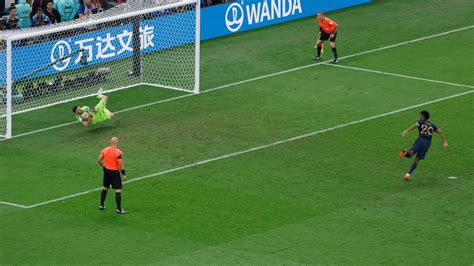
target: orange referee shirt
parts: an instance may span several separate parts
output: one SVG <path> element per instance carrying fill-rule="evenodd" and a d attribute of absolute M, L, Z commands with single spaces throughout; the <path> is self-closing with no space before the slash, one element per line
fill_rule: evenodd
<path fill-rule="evenodd" d="M 119 169 L 118 160 L 122 159 L 123 153 L 123 152 L 118 149 L 118 148 L 114 146 L 110 146 L 103 149 L 100 154 L 104 159 L 104 165 L 106 169 L 111 170 L 121 170 Z"/>
<path fill-rule="evenodd" d="M 324 20 L 324 21 L 317 20 L 320 27 L 324 32 L 328 33 L 332 33 L 337 26 L 337 23 L 326 17 Z"/>

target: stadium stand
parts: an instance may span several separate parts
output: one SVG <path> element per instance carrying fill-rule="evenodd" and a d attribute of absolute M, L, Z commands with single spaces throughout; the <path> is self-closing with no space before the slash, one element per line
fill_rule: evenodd
<path fill-rule="evenodd" d="M 0 31 L 16 29 L 22 29 L 30 27 L 35 27 L 64 22 L 73 20 L 82 17 L 98 13 L 126 2 L 126 0 L 39 0 L 17 0 L 13 3 L 7 2 L 9 0 L 0 0 L 0 13 L 1 17 L 0 24 Z M 201 0 L 202 7 L 231 2 L 233 0 Z M 38 19 L 37 12 L 41 7 L 41 19 Z M 15 14 L 11 14 L 10 10 L 15 10 Z"/>

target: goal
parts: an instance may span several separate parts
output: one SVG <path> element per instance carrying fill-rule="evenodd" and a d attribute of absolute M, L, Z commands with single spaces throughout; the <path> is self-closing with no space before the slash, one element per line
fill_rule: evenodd
<path fill-rule="evenodd" d="M 143 85 L 152 89 L 158 88 L 178 90 L 189 93 L 199 94 L 200 42 L 200 0 L 132 0 L 100 13 L 65 23 L 43 27 L 0 32 L 0 137 L 11 138 L 13 133 L 14 116 L 27 112 L 95 95 L 100 87 L 105 93 Z"/>

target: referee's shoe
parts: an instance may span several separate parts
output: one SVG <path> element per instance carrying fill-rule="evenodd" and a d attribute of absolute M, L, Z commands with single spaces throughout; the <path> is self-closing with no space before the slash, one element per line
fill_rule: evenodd
<path fill-rule="evenodd" d="M 129 212 L 123 209 L 119 210 L 117 208 L 116 213 L 119 214 L 126 214 Z M 105 206 L 101 206 L 103 205 L 99 206 L 99 210 L 104 210 L 106 209 Z"/>
<path fill-rule="evenodd" d="M 126 214 L 129 212 L 123 209 L 119 210 L 117 208 L 116 213 L 119 214 Z"/>

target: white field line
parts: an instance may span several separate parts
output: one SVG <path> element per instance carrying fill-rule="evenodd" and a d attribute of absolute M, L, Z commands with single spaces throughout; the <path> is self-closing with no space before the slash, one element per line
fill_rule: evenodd
<path fill-rule="evenodd" d="M 356 121 L 319 131 L 314 132 L 289 139 L 239 152 L 195 163 L 181 167 L 154 174 L 133 179 L 127 182 L 128 183 L 181 170 L 199 165 L 226 158 L 231 157 L 280 144 L 299 139 L 322 133 L 350 125 L 374 119 L 380 117 L 400 112 L 421 106 L 427 104 L 434 103 L 474 92 L 472 90 L 462 93 L 446 97 L 414 106 L 402 109 L 376 116 Z M 358 53 L 339 58 L 345 59 L 379 51 L 396 47 L 433 38 L 461 31 L 474 28 L 474 24 L 470 26 L 464 27 L 449 31 L 419 38 L 408 41 L 395 44 Z M 202 91 L 201 94 L 234 86 L 292 72 L 311 67 L 323 64 L 327 64 L 330 60 L 315 63 L 270 74 L 225 85 Z M 0 201 L 0 204 L 8 205 L 23 208 L 32 208 L 90 193 L 95 191 L 99 191 L 101 188 L 94 189 L 44 202 L 27 206 L 3 201 Z M 117 113 L 125 112 L 159 104 L 176 100 L 187 97 L 193 96 L 193 93 L 166 99 L 117 111 Z M 369 72 L 391 75 L 395 76 L 439 83 L 456 86 L 472 88 L 472 86 L 419 78 L 377 71 L 366 70 Z M 76 121 L 24 133 L 13 136 L 12 138 L 16 138 L 70 125 L 77 123 Z M 0 141 L 8 140 L 3 138 Z"/>
<path fill-rule="evenodd" d="M 366 72 L 385 75 L 398 77 L 403 78 L 429 82 L 447 85 L 454 86 L 469 88 L 474 89 L 474 86 L 456 83 L 442 81 L 411 76 L 399 74 L 388 72 L 374 70 L 362 68 L 348 66 L 342 65 L 325 63 L 325 65 L 330 66 L 348 69 Z"/>
<path fill-rule="evenodd" d="M 29 208 L 29 206 L 22 205 L 20 204 L 13 203 L 2 201 L 0 201 L 0 204 L 11 206 L 21 208 Z"/>
<path fill-rule="evenodd" d="M 341 60 L 359 56 L 362 55 L 384 50 L 393 48 L 413 43 L 445 35 L 474 28 L 474 25 L 468 26 L 444 32 L 407 41 L 391 45 L 365 51 L 338 58 Z M 204 91 L 207 92 L 217 90 L 246 83 L 267 78 L 284 74 L 304 69 L 327 63 L 333 60 L 327 60 L 325 61 L 319 62 L 307 65 L 286 70 L 250 79 L 221 86 L 211 89 Z"/>
<path fill-rule="evenodd" d="M 286 70 L 265 75 L 245 80 L 224 85 L 216 87 L 211 89 L 203 90 L 200 93 L 202 94 L 231 87 L 255 81 L 289 73 L 312 67 L 330 62 L 332 60 L 328 60 L 307 65 Z M 370 50 L 365 51 L 342 57 L 339 59 L 341 60 L 375 52 L 393 48 L 429 39 L 470 29 L 474 27 L 473 25 L 468 26 L 440 33 L 411 40 Z M 117 113 L 121 113 L 130 111 L 159 104 L 181 99 L 184 98 L 194 96 L 194 94 L 188 94 L 180 96 L 171 98 L 133 107 L 117 111 Z M 11 140 L 12 139 L 42 132 L 49 130 L 71 125 L 77 123 L 76 121 L 72 122 L 62 124 L 33 131 L 27 132 L 12 136 Z M 0 138 L 0 142 L 8 139 L 4 138 Z"/>
<path fill-rule="evenodd" d="M 154 177 L 161 176 L 167 174 L 213 162 L 245 154 L 283 144 L 303 139 L 324 133 L 347 127 L 353 125 L 362 123 L 384 117 L 402 112 L 408 110 L 439 102 L 458 97 L 469 94 L 474 92 L 474 90 L 470 90 L 462 93 L 452 95 L 434 100 L 411 106 L 388 112 L 354 121 L 342 124 L 332 127 L 312 132 L 286 139 L 277 141 L 267 144 L 232 153 L 193 163 L 179 167 L 143 176 L 129 180 L 124 184 L 127 184 Z M 33 208 L 69 199 L 99 191 L 102 188 L 93 189 L 70 195 L 38 203 L 24 207 L 29 208 Z"/>

